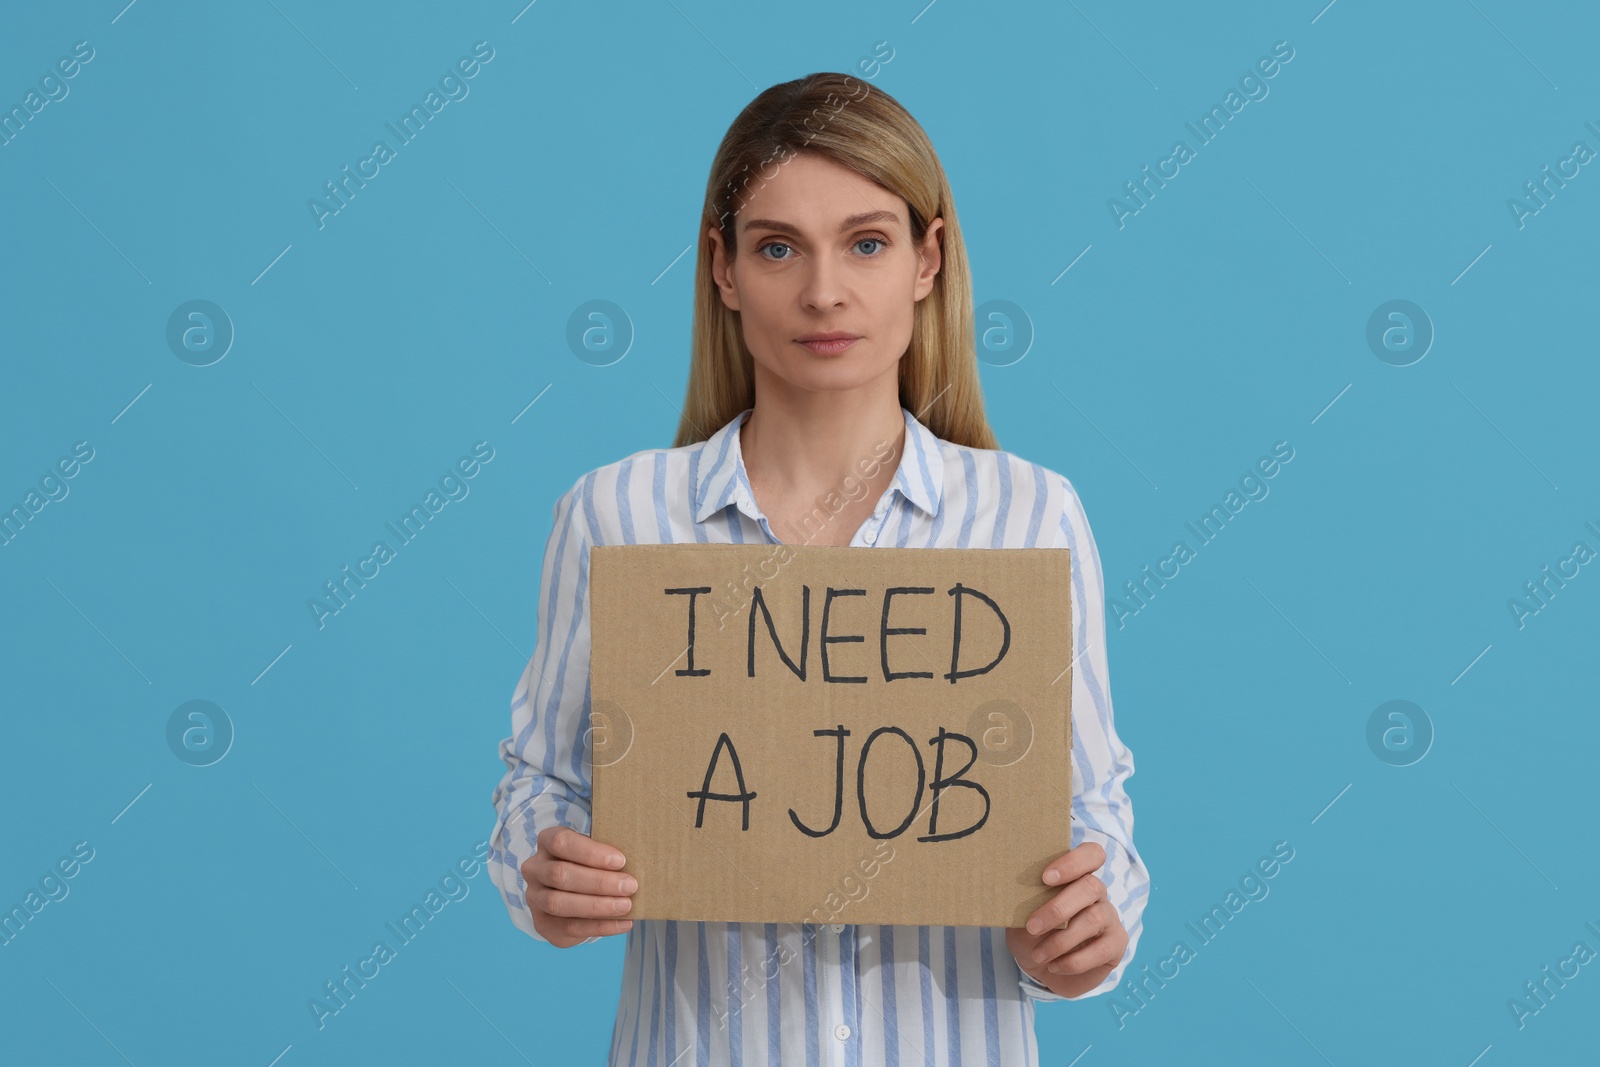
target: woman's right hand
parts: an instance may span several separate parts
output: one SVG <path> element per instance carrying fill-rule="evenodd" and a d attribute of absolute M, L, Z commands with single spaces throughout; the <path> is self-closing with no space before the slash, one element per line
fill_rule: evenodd
<path fill-rule="evenodd" d="M 624 933 L 631 929 L 632 919 L 618 918 L 631 908 L 631 895 L 637 890 L 637 879 L 619 871 L 625 861 L 621 852 L 569 827 L 548 827 L 537 835 L 537 852 L 520 867 L 527 886 L 525 896 L 536 932 L 560 949 L 580 944 L 590 937 Z"/>

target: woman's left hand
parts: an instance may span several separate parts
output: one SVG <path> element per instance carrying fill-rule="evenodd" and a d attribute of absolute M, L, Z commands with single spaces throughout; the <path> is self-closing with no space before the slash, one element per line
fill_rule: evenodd
<path fill-rule="evenodd" d="M 1007 944 L 1022 970 L 1058 994 L 1069 997 L 1078 996 L 1099 985 L 1121 960 L 1129 940 L 1116 907 L 1109 902 L 1106 885 L 1096 873 L 1107 858 L 1103 846 L 1087 840 L 1056 859 L 1045 868 L 1042 877 L 1046 885 L 1062 885 L 1061 890 L 1030 917 L 1026 928 L 1007 928 Z"/>

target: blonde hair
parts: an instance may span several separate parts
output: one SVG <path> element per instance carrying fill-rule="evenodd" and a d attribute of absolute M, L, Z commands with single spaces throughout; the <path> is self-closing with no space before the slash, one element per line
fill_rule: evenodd
<path fill-rule="evenodd" d="M 698 239 L 690 371 L 683 413 L 674 448 L 702 441 L 755 403 L 753 359 L 743 340 L 738 313 L 724 305 L 712 277 L 712 247 L 708 227 L 718 226 L 730 257 L 736 248 L 735 221 L 751 181 L 771 180 L 765 169 L 780 166 L 800 151 L 811 152 L 846 167 L 905 200 L 909 209 L 913 242 L 923 241 L 929 220 L 942 217 L 942 263 L 930 293 L 915 305 L 911 342 L 899 365 L 900 403 L 939 437 L 970 448 L 999 448 L 985 415 L 975 348 L 970 272 L 949 183 L 930 140 L 915 119 L 890 95 L 844 73 L 819 72 L 765 89 L 740 112 L 723 138 L 710 169 Z"/>

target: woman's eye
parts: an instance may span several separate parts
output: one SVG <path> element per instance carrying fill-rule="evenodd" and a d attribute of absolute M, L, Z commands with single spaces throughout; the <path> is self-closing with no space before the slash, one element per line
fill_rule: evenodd
<path fill-rule="evenodd" d="M 791 257 L 792 247 L 781 241 L 770 241 L 757 247 L 756 251 L 758 255 L 771 261 L 780 262 Z M 877 247 L 869 249 L 864 253 L 868 258 L 876 258 L 888 244 L 887 240 L 877 237 L 859 239 L 854 246 L 859 250 L 862 245 L 872 245 Z M 770 249 L 783 249 L 786 254 L 778 255 L 765 255 Z"/>

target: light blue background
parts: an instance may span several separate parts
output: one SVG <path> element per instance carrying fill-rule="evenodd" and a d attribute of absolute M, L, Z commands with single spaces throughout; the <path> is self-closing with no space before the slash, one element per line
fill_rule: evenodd
<path fill-rule="evenodd" d="M 9 908 L 79 839 L 96 855 L 0 955 L 0 1059 L 22 1063 L 600 1062 L 615 1014 L 621 939 L 561 953 L 516 933 L 484 873 L 320 1032 L 306 1003 L 488 834 L 512 687 L 532 646 L 539 566 L 554 500 L 582 471 L 672 439 L 686 376 L 696 223 L 710 158 L 729 121 L 760 88 L 819 69 L 849 70 L 883 40 L 895 55 L 873 78 L 923 122 L 950 172 L 979 301 L 1015 302 L 1035 333 L 1026 358 L 982 373 L 1001 446 L 1068 475 L 1083 497 L 1113 590 L 1155 561 L 1278 440 L 1296 450 L 1270 487 L 1109 642 L 1117 725 L 1135 755 L 1136 840 L 1154 876 L 1138 965 L 1156 961 L 1280 839 L 1297 850 L 1271 887 L 1119 1030 L 1105 998 L 1040 1009 L 1044 1063 L 1500 1064 L 1594 1062 L 1600 965 L 1590 964 L 1520 1030 L 1506 1003 L 1600 924 L 1600 863 L 1593 846 L 1598 570 L 1587 566 L 1519 630 L 1506 602 L 1600 523 L 1593 431 L 1599 170 L 1589 165 L 1519 230 L 1506 202 L 1600 123 L 1593 6 L 1484 0 L 1190 4 L 826 4 L 759 10 L 731 2 L 337 5 L 110 2 L 8 6 L 0 39 L 0 101 L 9 109 L 80 39 L 96 56 L 0 153 L 1 503 L 10 508 L 80 439 L 96 456 L 0 555 L 5 612 L 0 902 Z M 411 546 L 320 631 L 305 604 L 480 439 L 496 456 Z M 320 231 L 305 204 L 480 39 L 496 51 L 469 87 Z M 1122 230 L 1105 205 L 1283 39 L 1294 60 Z M 238 332 L 226 359 L 194 368 L 166 347 L 167 317 L 192 298 L 221 304 Z M 622 306 L 637 334 L 626 357 L 603 368 L 577 358 L 564 339 L 572 309 L 597 297 Z M 1420 363 L 1391 367 L 1366 346 L 1367 316 L 1391 298 L 1417 302 L 1438 333 Z M 167 718 L 192 698 L 223 706 L 237 733 L 225 759 L 196 769 L 167 748 Z M 1437 732 L 1425 759 L 1396 768 L 1367 747 L 1367 718 L 1391 698 L 1421 705 Z"/>

